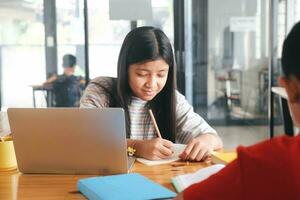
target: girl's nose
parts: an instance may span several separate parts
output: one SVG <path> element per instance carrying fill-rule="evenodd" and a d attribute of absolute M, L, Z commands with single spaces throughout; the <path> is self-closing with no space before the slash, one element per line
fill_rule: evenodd
<path fill-rule="evenodd" d="M 152 76 L 148 78 L 146 84 L 147 87 L 151 88 L 155 86 L 156 82 L 156 81 L 155 77 Z"/>

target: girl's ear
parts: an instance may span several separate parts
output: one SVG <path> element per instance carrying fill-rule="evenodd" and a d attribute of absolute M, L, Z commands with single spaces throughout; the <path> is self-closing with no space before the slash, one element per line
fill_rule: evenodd
<path fill-rule="evenodd" d="M 287 93 L 289 102 L 293 103 L 299 100 L 299 92 L 300 94 L 299 87 L 299 80 L 297 78 L 293 77 L 292 77 L 288 79 L 284 77 L 281 76 L 278 78 L 278 82 L 281 87 L 284 87 Z"/>
<path fill-rule="evenodd" d="M 283 76 L 279 76 L 277 80 L 279 85 L 282 87 L 286 88 L 286 81 L 284 77 Z"/>

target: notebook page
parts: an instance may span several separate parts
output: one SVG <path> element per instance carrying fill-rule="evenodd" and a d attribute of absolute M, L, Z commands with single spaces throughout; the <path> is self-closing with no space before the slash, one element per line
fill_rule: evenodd
<path fill-rule="evenodd" d="M 174 177 L 174 178 L 178 183 L 180 186 L 182 190 L 195 183 L 200 182 L 204 180 L 210 176 L 216 173 L 222 169 L 225 165 L 221 164 L 217 164 L 210 166 L 199 170 L 194 173 L 187 174 Z"/>
<path fill-rule="evenodd" d="M 149 166 L 165 164 L 170 163 L 181 159 L 178 157 L 182 152 L 186 146 L 187 145 L 181 144 L 174 144 L 173 151 L 174 151 L 173 156 L 167 159 L 159 160 L 150 160 L 143 158 L 138 158 L 136 159 L 137 161 Z"/>

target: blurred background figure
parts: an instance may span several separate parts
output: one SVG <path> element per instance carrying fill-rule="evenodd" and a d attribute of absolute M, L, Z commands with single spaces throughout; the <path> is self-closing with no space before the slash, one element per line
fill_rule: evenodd
<path fill-rule="evenodd" d="M 58 75 L 54 74 L 44 83 L 45 87 L 47 85 L 52 85 L 55 98 L 54 97 L 55 101 L 54 103 L 55 107 L 77 107 L 79 106 L 79 102 L 85 83 L 83 77 L 74 75 L 76 64 L 76 57 L 73 55 L 69 54 L 65 54 L 63 57 L 63 62 L 62 66 L 64 70 L 63 74 L 62 75 Z"/>

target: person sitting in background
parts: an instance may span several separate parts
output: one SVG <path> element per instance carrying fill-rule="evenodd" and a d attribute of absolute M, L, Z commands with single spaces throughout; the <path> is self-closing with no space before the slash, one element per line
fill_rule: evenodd
<path fill-rule="evenodd" d="M 274 200 L 285 199 L 300 199 L 300 134 L 294 137 L 282 136 L 265 141 L 249 147 L 239 147 L 237 150 L 238 158 L 220 171 L 202 182 L 194 184 L 186 189 L 175 198 L 176 200 L 185 199 L 195 199 L 200 200 L 207 199 L 211 200 L 218 199 L 270 199 Z M 295 126 L 300 127 L 300 21 L 291 30 L 284 42 L 282 53 L 282 68 L 284 76 L 279 77 L 279 84 L 286 89 L 288 96 L 288 103 Z"/>
<path fill-rule="evenodd" d="M 76 63 L 76 57 L 70 54 L 67 54 L 63 56 L 63 62 L 62 67 L 63 65 L 64 72 L 63 74 L 58 76 L 57 75 L 53 75 L 43 84 L 46 85 L 52 85 L 54 94 L 55 96 L 55 106 L 58 107 L 77 107 L 79 106 L 79 102 L 82 92 L 84 88 L 85 82 L 83 78 L 79 76 L 74 75 Z"/>

